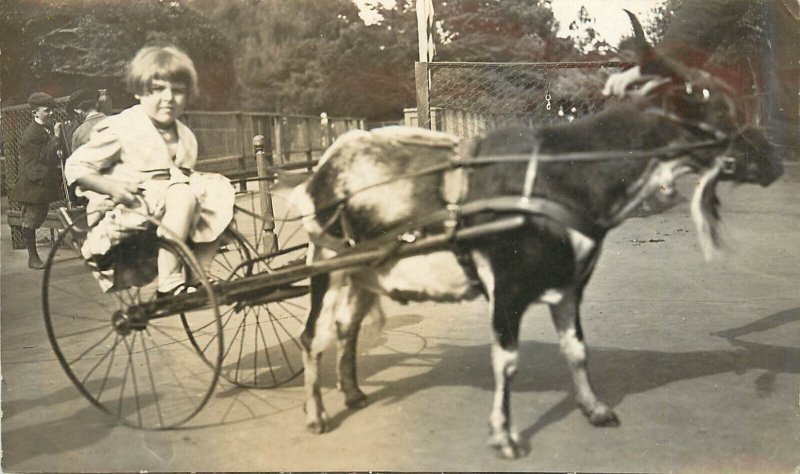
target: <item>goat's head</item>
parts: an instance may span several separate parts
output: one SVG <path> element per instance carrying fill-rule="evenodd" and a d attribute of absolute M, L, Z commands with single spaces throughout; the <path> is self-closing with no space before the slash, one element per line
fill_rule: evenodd
<path fill-rule="evenodd" d="M 720 220 L 718 210 L 719 201 L 716 194 L 716 184 L 720 181 L 732 181 L 740 183 L 756 183 L 766 186 L 775 181 L 783 172 L 780 162 L 776 157 L 763 129 L 741 125 L 737 114 L 734 90 L 723 81 L 701 70 L 689 67 L 671 58 L 660 54 L 647 42 L 641 25 L 635 15 L 626 10 L 632 23 L 636 39 L 639 66 L 643 76 L 650 79 L 631 95 L 643 101 L 649 109 L 680 125 L 695 142 L 708 142 L 710 146 L 692 151 L 684 161 L 686 168 L 700 175 L 692 204 L 692 215 L 698 230 L 702 249 L 708 261 L 717 254 L 721 243 Z"/>
<path fill-rule="evenodd" d="M 645 100 L 654 109 L 679 122 L 698 138 L 718 141 L 720 146 L 691 154 L 697 173 L 714 166 L 722 159 L 723 164 L 719 176 L 719 180 L 743 183 L 757 183 L 766 187 L 782 175 L 783 169 L 770 144 L 763 129 L 741 124 L 737 113 L 734 90 L 723 81 L 701 70 L 689 67 L 671 58 L 660 54 L 647 42 L 641 25 L 635 15 L 626 10 L 631 20 L 636 38 L 638 60 L 643 76 L 651 79 L 631 94 Z"/>

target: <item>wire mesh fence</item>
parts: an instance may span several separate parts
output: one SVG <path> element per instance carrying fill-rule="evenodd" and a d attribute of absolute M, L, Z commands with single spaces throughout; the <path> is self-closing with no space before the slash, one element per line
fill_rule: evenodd
<path fill-rule="evenodd" d="M 418 78 L 418 105 L 418 110 L 423 107 L 422 116 L 427 112 L 427 117 L 433 128 L 465 137 L 479 135 L 497 127 L 509 125 L 533 126 L 568 121 L 601 108 L 607 99 L 600 93 L 606 78 L 612 73 L 631 65 L 625 62 L 607 62 L 511 63 L 440 62 L 436 63 L 419 63 L 425 70 Z M 425 88 L 420 95 L 420 87 Z"/>

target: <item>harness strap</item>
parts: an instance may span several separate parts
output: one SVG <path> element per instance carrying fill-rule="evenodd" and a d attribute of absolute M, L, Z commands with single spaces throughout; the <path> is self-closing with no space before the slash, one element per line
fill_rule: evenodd
<path fill-rule="evenodd" d="M 536 178 L 538 169 L 538 161 L 537 157 L 538 153 L 538 150 L 535 150 L 529 159 L 525 177 L 523 191 L 522 195 L 524 199 L 530 198 L 532 196 Z"/>
<path fill-rule="evenodd" d="M 574 162 L 622 160 L 639 159 L 649 159 L 655 157 L 669 158 L 685 154 L 693 151 L 716 147 L 727 142 L 727 139 L 710 139 L 684 145 L 668 145 L 647 150 L 621 150 L 605 151 L 573 152 L 552 154 L 538 153 L 536 159 L 540 162 Z M 465 159 L 452 159 L 452 166 L 473 166 L 477 165 L 519 162 L 528 162 L 532 156 L 528 153 L 520 154 L 486 155 Z"/>
<path fill-rule="evenodd" d="M 508 214 L 526 214 L 546 217 L 552 219 L 593 239 L 598 239 L 605 235 L 607 229 L 580 210 L 572 209 L 558 202 L 542 198 L 534 197 L 524 199 L 520 197 L 510 196 L 486 199 L 462 204 L 459 208 L 462 217 L 489 212 Z M 452 214 L 450 209 L 442 209 L 389 230 L 383 236 L 356 243 L 359 248 L 376 249 L 399 240 L 405 242 L 411 242 L 427 228 L 434 226 L 441 226 Z M 312 242 L 338 251 L 351 248 L 344 240 L 324 235 L 310 237 Z"/>
<path fill-rule="evenodd" d="M 644 113 L 664 118 L 683 127 L 692 132 L 698 134 L 712 137 L 720 142 L 725 142 L 729 138 L 728 134 L 713 126 L 705 122 L 692 122 L 684 119 L 672 112 L 656 107 L 650 107 L 645 109 Z"/>
<path fill-rule="evenodd" d="M 544 198 L 534 197 L 523 199 L 516 197 L 498 197 L 466 204 L 462 206 L 462 212 L 466 215 L 482 212 L 524 213 L 541 216 L 548 217 L 593 239 L 598 239 L 604 236 L 607 229 L 597 223 L 589 216 L 581 210 L 570 208 L 558 202 Z"/>

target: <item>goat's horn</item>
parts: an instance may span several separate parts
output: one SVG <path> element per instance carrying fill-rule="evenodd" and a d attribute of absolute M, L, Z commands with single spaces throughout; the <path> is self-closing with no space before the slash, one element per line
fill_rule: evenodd
<path fill-rule="evenodd" d="M 629 17 L 633 28 L 637 46 L 637 55 L 640 63 L 648 59 L 653 53 L 653 49 L 646 37 L 641 24 L 635 14 L 625 8 L 624 10 Z"/>

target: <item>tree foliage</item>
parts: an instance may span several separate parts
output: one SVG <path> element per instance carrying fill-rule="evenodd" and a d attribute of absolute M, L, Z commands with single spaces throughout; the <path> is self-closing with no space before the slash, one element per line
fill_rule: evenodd
<path fill-rule="evenodd" d="M 382 20 L 365 25 L 353 0 L 139 0 L 131 3 L 117 0 L 50 0 L 44 4 L 39 0 L 0 0 L 0 44 L 3 48 L 3 99 L 24 100 L 31 88 L 59 88 L 58 94 L 68 93 L 79 84 L 111 88 L 116 105 L 122 93 L 119 78 L 133 53 L 147 42 L 170 41 L 185 49 L 197 64 L 205 106 L 296 113 L 360 116 L 373 120 L 395 120 L 401 117 L 403 108 L 415 105 L 414 63 L 418 56 L 415 0 L 397 0 L 394 8 L 375 7 Z M 572 39 L 557 37 L 558 26 L 547 0 L 435 0 L 437 61 L 533 62 L 583 59 L 596 45 L 596 36 L 587 37 L 587 42 L 577 49 Z M 513 87 L 525 88 L 544 78 L 535 75 L 518 79 Z M 591 23 L 587 15 L 580 21 Z"/>
<path fill-rule="evenodd" d="M 574 56 L 576 52 L 570 40 L 557 37 L 558 25 L 548 3 L 541 0 L 445 0 L 434 3 L 438 17 L 441 18 L 441 46 L 436 53 L 440 60 L 507 62 L 557 61 Z"/>
<path fill-rule="evenodd" d="M 193 58 L 200 77 L 201 101 L 198 107 L 222 107 L 228 104 L 228 93 L 232 88 L 232 50 L 225 38 L 201 15 L 177 1 L 155 0 L 124 2 L 113 0 L 86 0 L 79 2 L 65 0 L 45 2 L 34 0 L 0 0 L 0 47 L 4 53 L 0 71 L 2 78 L 2 96 L 5 103 L 22 103 L 33 90 L 45 90 L 54 95 L 65 95 L 80 87 L 108 88 L 115 104 L 124 105 L 133 99 L 125 92 L 121 81 L 126 64 L 141 47 L 149 44 L 172 43 L 183 49 Z"/>
<path fill-rule="evenodd" d="M 333 115 L 355 115 L 377 120 L 399 117 L 403 106 L 410 106 L 414 100 L 413 62 L 416 49 L 416 23 L 412 6 L 401 0 L 395 9 L 383 10 L 384 21 L 377 24 L 364 24 L 352 0 L 297 0 L 290 2 L 274 0 L 223 3 L 210 0 L 193 0 L 191 5 L 207 13 L 236 44 L 239 99 L 242 108 L 253 110 L 270 110 L 291 113 L 319 113 L 323 111 Z"/>
<path fill-rule="evenodd" d="M 585 6 L 581 6 L 577 19 L 571 23 L 568 27 L 571 33 L 569 38 L 574 42 L 574 47 L 584 55 L 584 59 L 589 60 L 600 60 L 605 59 L 605 55 L 611 50 L 611 47 L 598 31 L 595 27 L 596 23 L 594 18 L 590 16 Z"/>

